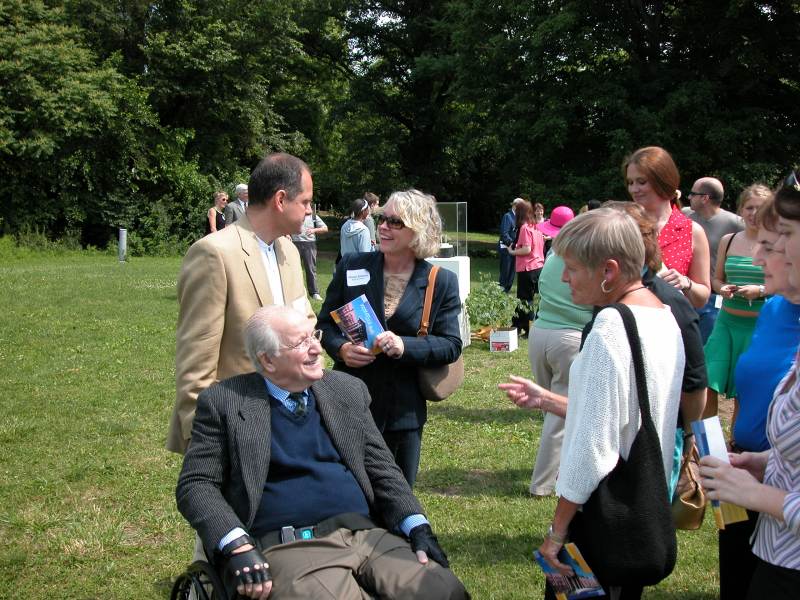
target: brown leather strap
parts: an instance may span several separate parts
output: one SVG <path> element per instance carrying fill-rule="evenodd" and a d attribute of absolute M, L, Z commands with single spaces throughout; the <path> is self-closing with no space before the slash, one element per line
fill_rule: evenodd
<path fill-rule="evenodd" d="M 430 315 L 436 277 L 440 267 L 434 265 L 429 273 L 428 284 L 426 290 L 421 323 L 417 335 L 420 336 L 427 336 L 430 323 Z"/>

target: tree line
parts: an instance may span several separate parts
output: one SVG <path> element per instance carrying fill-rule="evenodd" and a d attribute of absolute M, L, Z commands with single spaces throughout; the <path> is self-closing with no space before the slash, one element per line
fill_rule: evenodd
<path fill-rule="evenodd" d="M 316 200 L 325 208 L 343 207 L 369 189 L 384 196 L 394 189 L 416 186 L 446 201 L 467 201 L 473 230 L 493 227 L 510 200 L 519 195 L 553 205 L 583 205 L 587 200 L 626 197 L 619 164 L 636 147 L 656 144 L 670 149 L 681 171 L 685 190 L 697 176 L 716 175 L 726 184 L 728 205 L 742 187 L 759 180 L 771 185 L 800 160 L 800 5 L 797 1 L 697 0 L 692 2 L 561 0 L 297 0 L 0 0 L 0 185 L 7 199 L 0 215 L 0 235 L 35 230 L 52 237 L 73 236 L 85 244 L 105 245 L 117 227 L 128 227 L 134 249 L 144 252 L 178 250 L 201 234 L 214 189 L 233 190 L 266 151 L 282 150 L 302 156 L 314 170 Z"/>

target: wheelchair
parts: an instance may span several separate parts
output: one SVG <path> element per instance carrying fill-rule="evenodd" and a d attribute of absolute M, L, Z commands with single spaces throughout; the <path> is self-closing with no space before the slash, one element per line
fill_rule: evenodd
<path fill-rule="evenodd" d="M 194 562 L 178 577 L 173 585 L 169 600 L 234 600 L 227 593 L 220 577 L 213 565 L 205 561 L 199 560 Z"/>

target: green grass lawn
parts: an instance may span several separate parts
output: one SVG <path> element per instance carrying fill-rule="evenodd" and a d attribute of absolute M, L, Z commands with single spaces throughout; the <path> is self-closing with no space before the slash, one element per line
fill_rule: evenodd
<path fill-rule="evenodd" d="M 174 394 L 174 339 L 177 310 L 175 285 L 180 259 L 135 258 L 120 265 L 113 256 L 97 253 L 42 255 L 10 251 L 8 244 L 0 244 L 0 346 L 2 405 L 0 425 L 0 598 L 167 598 L 170 581 L 190 560 L 194 536 L 174 506 L 174 488 L 181 458 L 162 449 Z M 507 355 L 489 354 L 485 344 L 474 344 L 465 351 L 467 379 L 463 389 L 443 403 L 432 405 L 424 439 L 421 469 L 416 489 L 454 566 L 476 599 L 529 599 L 542 597 L 543 578 L 530 558 L 551 518 L 555 500 L 531 500 L 527 488 L 542 421 L 541 416 L 516 409 L 495 388 L 510 373 L 529 373 L 525 340 L 519 351 Z M 709 518 L 701 532 L 680 533 L 679 565 L 670 579 L 646 593 L 647 598 L 716 598 L 716 533 Z M 324 252 L 320 264 L 322 290 L 330 280 L 332 252 Z M 472 271 L 496 272 L 495 259 L 476 259 Z"/>

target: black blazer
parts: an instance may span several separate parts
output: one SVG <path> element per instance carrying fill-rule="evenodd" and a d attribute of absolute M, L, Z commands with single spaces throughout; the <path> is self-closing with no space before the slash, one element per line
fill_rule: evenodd
<path fill-rule="evenodd" d="M 431 264 L 423 260 L 418 261 L 395 312 L 387 322 L 384 316 L 384 258 L 381 252 L 351 254 L 342 258 L 327 291 L 324 303 L 318 317 L 317 327 L 324 331 L 322 345 L 335 362 L 334 369 L 347 372 L 361 379 L 366 383 L 372 398 L 371 410 L 380 431 L 414 430 L 423 426 L 427 417 L 426 401 L 419 391 L 417 370 L 419 366 L 437 366 L 454 362 L 461 354 L 462 346 L 458 322 L 460 307 L 457 277 L 451 272 L 443 268 L 438 272 L 431 309 L 431 321 L 428 337 L 417 337 Z M 400 336 L 404 345 L 404 355 L 398 359 L 391 359 L 382 353 L 368 366 L 356 369 L 349 368 L 338 358 L 339 347 L 348 341 L 330 315 L 330 311 L 338 308 L 362 294 L 366 296 L 384 328 Z M 370 280 L 366 285 L 347 286 L 347 270 L 364 269 L 370 273 Z"/>
<path fill-rule="evenodd" d="M 204 390 L 199 396 L 191 437 L 177 485 L 176 497 L 179 510 L 200 536 L 206 548 L 213 550 L 227 533 L 238 526 L 249 531 L 258 509 L 269 469 L 271 446 L 271 412 L 268 394 L 261 374 L 251 373 L 229 378 Z M 345 374 L 325 371 L 323 378 L 311 386 L 322 421 L 345 465 L 351 471 L 365 495 L 374 520 L 386 528 L 394 528 L 407 516 L 423 512 L 377 429 L 368 410 L 370 399 L 363 383 Z"/>

